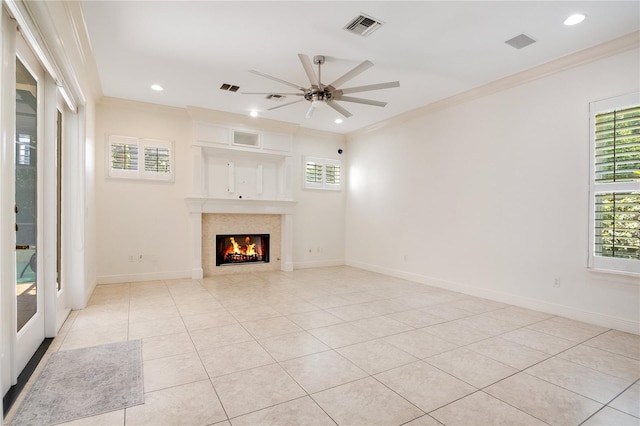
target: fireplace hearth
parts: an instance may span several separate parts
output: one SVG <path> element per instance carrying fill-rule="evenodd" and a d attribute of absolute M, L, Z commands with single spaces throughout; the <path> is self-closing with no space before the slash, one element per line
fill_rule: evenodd
<path fill-rule="evenodd" d="M 229 235 L 216 235 L 216 266 L 237 265 L 251 263 L 269 263 L 269 234 L 231 234 Z"/>

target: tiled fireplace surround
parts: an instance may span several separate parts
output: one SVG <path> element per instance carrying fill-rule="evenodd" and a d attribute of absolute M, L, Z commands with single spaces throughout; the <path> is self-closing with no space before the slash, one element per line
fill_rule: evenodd
<path fill-rule="evenodd" d="M 192 278 L 196 279 L 216 275 L 242 272 L 273 271 L 277 270 L 288 271 L 293 271 L 292 251 L 293 209 L 295 205 L 294 201 L 217 199 L 207 198 L 188 198 L 188 203 L 191 219 L 192 253 Z M 270 263 L 223 266 L 215 266 L 215 238 L 217 234 L 242 234 L 251 233 L 270 234 Z"/>

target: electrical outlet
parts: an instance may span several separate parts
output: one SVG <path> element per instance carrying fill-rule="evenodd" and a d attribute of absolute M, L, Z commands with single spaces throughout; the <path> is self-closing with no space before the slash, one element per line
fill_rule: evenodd
<path fill-rule="evenodd" d="M 559 288 L 561 285 L 560 278 L 555 278 L 553 283 L 553 287 Z"/>

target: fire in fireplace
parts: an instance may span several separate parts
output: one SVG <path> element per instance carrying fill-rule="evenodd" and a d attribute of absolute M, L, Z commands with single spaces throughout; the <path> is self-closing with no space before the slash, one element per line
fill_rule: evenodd
<path fill-rule="evenodd" d="M 234 235 L 216 235 L 216 266 L 227 265 L 250 263 L 269 263 L 269 234 L 236 234 Z"/>

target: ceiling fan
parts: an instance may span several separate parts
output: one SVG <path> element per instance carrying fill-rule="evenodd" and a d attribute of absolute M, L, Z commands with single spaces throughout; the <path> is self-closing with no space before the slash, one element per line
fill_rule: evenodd
<path fill-rule="evenodd" d="M 248 71 L 254 74 L 270 79 L 299 90 L 299 92 L 293 93 L 269 92 L 243 92 L 243 94 L 260 95 L 298 96 L 303 98 L 298 100 L 266 109 L 268 111 L 273 110 L 297 103 L 307 101 L 312 103 L 305 117 L 310 118 L 317 107 L 324 103 L 348 119 L 352 114 L 335 101 L 356 103 L 382 107 L 388 103 L 379 101 L 347 96 L 346 94 L 377 90 L 389 88 L 399 87 L 399 81 L 396 81 L 339 89 L 340 86 L 374 65 L 367 59 L 328 85 L 321 83 L 321 67 L 325 62 L 325 57 L 320 55 L 313 56 L 313 63 L 306 54 L 297 54 L 310 82 L 311 87 L 305 87 L 253 70 Z M 317 76 L 314 71 L 313 64 L 317 65 Z"/>

